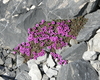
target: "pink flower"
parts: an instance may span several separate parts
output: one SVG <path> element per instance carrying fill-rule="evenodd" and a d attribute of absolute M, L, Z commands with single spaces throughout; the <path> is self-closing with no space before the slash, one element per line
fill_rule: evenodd
<path fill-rule="evenodd" d="M 45 43 L 43 41 L 40 45 L 41 47 L 44 46 Z"/>
<path fill-rule="evenodd" d="M 30 46 L 30 43 L 28 42 L 26 42 L 26 46 Z"/>
<path fill-rule="evenodd" d="M 15 50 L 14 52 L 11 53 L 16 54 Z"/>
<path fill-rule="evenodd" d="M 43 56 L 45 53 L 45 51 L 43 50 L 37 54 L 39 55 L 37 56 Z"/>
<path fill-rule="evenodd" d="M 72 35 L 70 36 L 74 39 L 76 39 L 76 37 Z"/>
<path fill-rule="evenodd" d="M 69 19 L 67 22 L 71 22 Z"/>
<path fill-rule="evenodd" d="M 35 30 L 36 30 L 36 27 L 31 28 Z"/>
<path fill-rule="evenodd" d="M 53 48 L 51 46 L 47 46 L 48 50 L 49 49 Z"/>
<path fill-rule="evenodd" d="M 34 39 L 34 43 L 38 43 L 38 41 L 39 43 L 38 38 L 34 38 L 33 41 Z"/>
<path fill-rule="evenodd" d="M 48 23 L 48 25 L 49 27 L 51 23 Z"/>
<path fill-rule="evenodd" d="M 60 25 L 60 22 L 57 22 L 58 25 Z"/>
<path fill-rule="evenodd" d="M 39 27 L 39 24 L 34 25 L 37 27 Z"/>
<path fill-rule="evenodd" d="M 44 24 L 45 20 L 41 20 L 41 24 L 40 22 L 41 25 Z"/>
<path fill-rule="evenodd" d="M 19 46 L 18 46 L 14 48 L 14 50 L 18 50 Z"/>
<path fill-rule="evenodd" d="M 20 51 L 23 55 L 25 52 L 25 48 L 21 46 L 20 47 Z"/>
<path fill-rule="evenodd" d="M 47 27 L 45 26 L 41 28 L 41 30 L 46 32 L 47 31 Z"/>
<path fill-rule="evenodd" d="M 52 21 L 51 24 L 55 24 L 55 21 Z"/>
<path fill-rule="evenodd" d="M 54 43 L 51 45 L 55 50 L 56 48 L 56 43 Z"/>

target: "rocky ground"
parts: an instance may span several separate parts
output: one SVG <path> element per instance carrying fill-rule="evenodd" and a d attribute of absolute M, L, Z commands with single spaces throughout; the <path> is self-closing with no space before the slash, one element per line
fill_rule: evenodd
<path fill-rule="evenodd" d="M 98 0 L 0 0 L 0 50 L 0 80 L 100 80 L 100 30 L 100 1 Z M 85 16 L 85 18 L 89 18 L 87 22 L 81 30 L 78 35 L 76 39 L 77 40 L 70 40 L 71 47 L 69 46 L 63 47 L 63 48 L 56 51 L 58 53 L 62 56 L 63 59 L 68 60 L 68 64 L 62 66 L 58 64 L 56 60 L 51 57 L 51 55 L 45 54 L 44 56 L 40 57 L 39 56 L 37 60 L 30 59 L 32 60 L 27 61 L 27 63 L 24 63 L 24 57 L 18 54 L 11 54 L 13 53 L 12 49 L 19 44 L 26 41 L 27 33 L 27 29 L 34 26 L 35 24 L 39 22 L 43 19 L 47 21 L 49 21 L 53 19 L 71 19 L 78 16 L 82 16 L 81 15 Z"/>

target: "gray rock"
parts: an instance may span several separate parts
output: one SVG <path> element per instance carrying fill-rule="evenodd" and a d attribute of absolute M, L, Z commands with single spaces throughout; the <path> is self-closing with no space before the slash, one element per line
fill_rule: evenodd
<path fill-rule="evenodd" d="M 100 62 L 100 56 L 99 54 L 98 59 Z"/>
<path fill-rule="evenodd" d="M 17 65 L 16 66 L 18 67 L 22 65 L 24 61 L 24 58 L 20 55 L 18 53 L 17 58 Z"/>
<path fill-rule="evenodd" d="M 11 54 L 10 54 L 6 57 L 13 58 L 11 59 L 15 60 L 15 55 Z"/>
<path fill-rule="evenodd" d="M 84 0 L 54 0 L 56 1 L 50 0 L 51 1 L 48 0 L 43 3 L 46 4 L 45 9 L 48 9 L 47 14 L 48 12 L 48 19 L 60 19 L 58 18 L 62 19 L 71 18 L 77 15 L 81 15 L 87 13 L 85 11 L 88 1 Z M 72 7 L 73 6 L 75 7 Z M 68 14 L 65 14 L 66 13 Z"/>
<path fill-rule="evenodd" d="M 85 51 L 82 57 L 84 60 L 95 60 L 97 57 L 97 55 L 95 51 Z"/>
<path fill-rule="evenodd" d="M 74 61 L 79 59 L 83 59 L 82 58 L 83 53 L 87 50 L 87 46 L 85 42 L 82 42 L 82 43 L 74 45 L 71 47 L 70 47 L 63 52 L 62 51 L 62 55 L 61 53 L 63 59 Z"/>
<path fill-rule="evenodd" d="M 31 80 L 35 80 L 33 79 L 37 80 L 41 80 L 42 79 L 42 75 L 39 69 L 37 64 L 35 63 L 33 59 L 31 61 L 30 59 L 27 63 L 30 70 L 28 74 L 29 74 L 30 77 L 31 75 Z"/>
<path fill-rule="evenodd" d="M 12 67 L 13 62 L 12 64 L 12 58 L 7 58 L 5 61 L 5 66 Z"/>
<path fill-rule="evenodd" d="M 100 61 L 96 60 L 94 61 L 90 61 L 91 64 L 94 69 L 98 72 L 100 72 Z"/>
<path fill-rule="evenodd" d="M 27 72 L 23 71 L 22 71 L 18 74 L 17 75 L 15 79 L 20 80 L 31 80 L 31 78 L 28 74 Z"/>
<path fill-rule="evenodd" d="M 46 73 L 49 68 L 48 68 L 46 64 L 43 64 L 43 71 Z"/>
<path fill-rule="evenodd" d="M 1 80 L 6 80 L 1 77 L 0 78 L 0 79 Z"/>
<path fill-rule="evenodd" d="M 4 63 L 2 59 L 0 57 L 0 65 L 3 65 Z"/>
<path fill-rule="evenodd" d="M 14 78 L 16 75 L 15 71 L 8 70 L 7 66 L 6 68 L 5 66 L 5 76 L 9 76 L 9 78 Z"/>
<path fill-rule="evenodd" d="M 77 35 L 77 40 L 78 42 L 85 41 L 89 40 L 91 37 L 91 35 L 92 37 L 98 28 L 98 26 L 94 26 L 96 27 L 84 27 L 84 28 L 80 30 L 78 37 Z"/>
<path fill-rule="evenodd" d="M 90 0 L 54 0 L 56 1 L 52 0 L 24 0 L 24 3 L 22 0 L 18 1 L 20 0 L 8 0 L 10 1 L 6 4 L 2 4 L 4 3 L 1 1 L 0 2 L 0 7 L 1 5 L 0 10 L 1 14 L 0 15 L 0 45 L 3 45 L 1 46 L 6 47 L 12 49 L 20 43 L 25 42 L 26 40 L 27 35 L 28 37 L 27 33 L 27 29 L 34 26 L 37 22 L 39 22 L 43 19 L 47 20 L 58 19 L 65 19 L 74 18 L 74 16 L 82 15 L 86 14 L 87 11 L 86 11 L 89 1 Z M 91 9 L 92 11 L 94 7 L 95 9 L 96 4 L 97 2 L 95 1 L 96 3 L 93 3 L 93 5 L 88 6 L 92 8 L 92 9 L 89 8 L 91 12 Z M 31 8 L 34 7 L 36 8 Z"/>
<path fill-rule="evenodd" d="M 100 17 L 100 13 L 99 15 L 100 11 L 100 10 L 97 10 L 97 11 L 86 15 L 85 18 L 89 19 L 88 20 L 86 24 L 85 24 L 83 29 L 80 31 L 78 37 L 77 35 L 77 40 L 78 42 L 82 41 L 86 41 L 89 40 L 93 35 L 94 37 L 94 34 L 96 31 L 100 26 L 100 19 L 97 17 Z"/>
<path fill-rule="evenodd" d="M 0 14 L 0 20 L 1 18 L 4 18 L 6 11 L 5 9 L 7 9 L 7 5 L 4 4 L 3 3 L 2 1 L 0 1 L 0 6 L 2 6 L 2 7 L 0 7 L 0 12 L 2 13 Z M 6 8 L 4 9 L 4 8 Z"/>
<path fill-rule="evenodd" d="M 48 66 L 52 68 L 53 67 L 55 66 L 55 63 L 51 55 L 48 56 L 50 57 L 48 57 L 46 62 Z"/>
<path fill-rule="evenodd" d="M 70 42 L 71 47 L 72 46 L 76 44 L 77 44 L 77 40 L 75 39 L 71 39 Z"/>
<path fill-rule="evenodd" d="M 50 78 L 50 80 L 57 80 L 54 78 Z"/>
<path fill-rule="evenodd" d="M 58 72 L 57 80 L 98 80 L 98 76 L 96 72 L 92 66 L 91 67 L 90 63 L 83 60 L 79 60 L 74 62 L 73 62 L 63 66 L 62 67 L 60 70 L 59 74 Z"/>
<path fill-rule="evenodd" d="M 27 66 L 24 62 L 21 66 L 19 66 L 20 71 L 29 71 L 28 64 Z"/>
<path fill-rule="evenodd" d="M 6 50 L 3 50 L 3 54 L 5 58 L 7 55 L 8 55 Z"/>
<path fill-rule="evenodd" d="M 44 74 L 42 80 L 49 80 L 48 76 Z"/>
<path fill-rule="evenodd" d="M 93 47 L 94 51 L 99 52 L 100 52 L 100 33 L 97 33 L 93 38 Z"/>
<path fill-rule="evenodd" d="M 3 75 L 4 73 L 4 67 L 2 66 L 0 66 L 0 75 Z"/>
<path fill-rule="evenodd" d="M 46 61 L 47 57 L 47 53 L 44 53 L 46 54 L 37 58 L 36 62 L 42 63 Z"/>
<path fill-rule="evenodd" d="M 1 51 L 0 56 L 0 57 L 3 61 L 4 63 L 5 61 L 5 59 L 3 53 Z"/>
<path fill-rule="evenodd" d="M 30 59 L 32 60 L 27 61 L 27 64 L 28 66 L 30 70 L 31 68 L 34 64 L 36 65 L 35 61 L 33 60 L 35 59 Z"/>
<path fill-rule="evenodd" d="M 58 73 L 56 70 L 49 68 L 46 73 L 46 74 L 50 79 L 52 76 L 56 76 Z"/>
<path fill-rule="evenodd" d="M 97 7 L 99 0 L 90 0 L 89 4 L 88 5 L 86 10 L 88 14 L 89 13 L 94 11 L 98 8 Z"/>
<path fill-rule="evenodd" d="M 100 27 L 96 32 L 96 33 L 100 33 Z"/>
<path fill-rule="evenodd" d="M 67 46 L 65 46 L 60 49 L 56 49 L 56 53 L 58 54 L 62 54 L 62 52 L 63 52 L 68 48 L 69 48 L 68 44 Z"/>

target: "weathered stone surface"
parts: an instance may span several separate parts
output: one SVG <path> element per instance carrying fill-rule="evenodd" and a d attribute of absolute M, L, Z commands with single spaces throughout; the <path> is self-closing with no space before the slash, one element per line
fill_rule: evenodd
<path fill-rule="evenodd" d="M 36 0 L 32 1 L 34 0 L 27 0 L 29 1 L 24 0 L 24 3 L 22 0 L 18 1 L 18 0 L 13 1 L 9 0 L 11 1 L 7 4 L 3 4 L 0 0 L 0 5 L 2 6 L 0 10 L 1 10 L 0 12 L 3 12 L 0 15 L 0 19 L 2 19 L 0 27 L 0 35 L 1 39 L 0 40 L 3 45 L 1 46 L 7 47 L 12 49 L 13 48 L 19 44 L 19 43 L 27 41 L 26 40 L 27 34 L 27 30 L 30 26 L 31 27 L 42 19 L 45 19 L 45 16 L 41 8 L 33 9 L 30 10 L 31 6 L 33 5 L 38 6 L 42 0 L 40 1 Z M 29 10 L 27 10 L 28 8 Z"/>
<path fill-rule="evenodd" d="M 52 76 L 56 76 L 58 72 L 56 70 L 49 68 L 46 73 L 46 74 L 50 79 Z"/>
<path fill-rule="evenodd" d="M 0 57 L 0 65 L 3 65 L 4 63 L 2 59 Z"/>
<path fill-rule="evenodd" d="M 18 74 L 17 75 L 15 79 L 16 80 L 31 80 L 31 78 L 28 74 L 27 72 L 23 71 Z"/>
<path fill-rule="evenodd" d="M 61 53 L 63 59 L 74 61 L 79 59 L 83 59 L 82 58 L 83 53 L 87 50 L 87 46 L 85 42 L 82 42 L 82 43 L 74 45 L 71 47 L 70 47 L 63 52 L 62 51 L 62 55 Z"/>
<path fill-rule="evenodd" d="M 50 80 L 57 80 L 54 78 L 50 78 Z"/>
<path fill-rule="evenodd" d="M 5 66 L 12 67 L 13 62 L 12 64 L 12 58 L 7 58 L 5 61 Z"/>
<path fill-rule="evenodd" d="M 52 68 L 53 67 L 55 66 L 55 63 L 51 55 L 48 56 L 50 57 L 48 57 L 46 62 L 48 66 Z"/>
<path fill-rule="evenodd" d="M 46 64 L 43 64 L 43 71 L 46 73 L 49 68 L 48 68 Z"/>
<path fill-rule="evenodd" d="M 78 37 L 77 35 L 77 40 L 78 42 L 85 41 L 89 40 L 91 37 L 91 35 L 92 37 L 98 28 L 98 26 L 93 27 L 89 26 L 91 27 L 86 27 L 80 30 Z"/>
<path fill-rule="evenodd" d="M 4 73 L 4 67 L 2 66 L 0 66 L 0 75 L 3 75 Z"/>
<path fill-rule="evenodd" d="M 100 13 L 99 15 L 100 11 L 100 10 L 97 10 L 97 11 L 86 15 L 85 18 L 89 19 L 88 20 L 86 24 L 85 24 L 83 29 L 80 31 L 78 37 L 77 35 L 77 40 L 78 42 L 82 41 L 86 41 L 89 40 L 93 35 L 94 37 L 94 34 L 99 27 L 100 29 L 100 19 L 97 17 L 100 17 Z"/>
<path fill-rule="evenodd" d="M 58 1 L 60 0 L 54 0 L 56 1 L 50 0 L 51 1 L 47 0 L 46 2 L 45 0 L 46 8 L 48 8 L 49 12 L 48 16 L 50 16 L 47 18 L 52 19 L 56 18 L 57 19 L 58 18 L 63 19 L 67 18 L 71 18 L 78 14 L 81 14 L 79 15 L 84 14 L 84 10 L 87 8 L 84 6 L 87 6 L 88 1 L 84 0 L 62 0 Z M 75 7 L 72 7 L 73 6 Z M 66 13 L 68 14 L 65 14 Z"/>
<path fill-rule="evenodd" d="M 29 71 L 28 64 L 27 66 L 24 62 L 20 67 L 19 65 L 19 69 L 22 71 Z"/>
<path fill-rule="evenodd" d="M 6 50 L 3 50 L 3 54 L 5 58 L 7 55 L 8 55 Z"/>
<path fill-rule="evenodd" d="M 70 45 L 72 46 L 76 44 L 77 44 L 77 40 L 73 39 L 70 40 Z"/>
<path fill-rule="evenodd" d="M 0 78 L 0 79 L 1 80 L 6 80 L 1 77 Z"/>
<path fill-rule="evenodd" d="M 100 29 L 99 28 L 96 32 L 96 33 L 100 33 Z"/>
<path fill-rule="evenodd" d="M 11 59 L 15 60 L 15 55 L 11 54 L 10 54 L 6 57 L 13 58 Z"/>
<path fill-rule="evenodd" d="M 93 38 L 93 47 L 94 51 L 100 52 L 100 33 L 97 33 Z"/>
<path fill-rule="evenodd" d="M 9 0 L 9 3 L 8 0 L 7 1 L 7 2 L 0 1 L 0 6 L 3 6 L 1 7 L 0 8 L 0 13 L 1 11 L 0 18 L 0 45 L 4 46 L 5 47 L 11 48 L 11 49 L 18 45 L 19 43 L 27 41 L 26 40 L 27 34 L 27 30 L 29 27 L 33 27 L 36 23 L 41 21 L 43 19 L 47 20 L 58 19 L 64 19 L 73 18 L 73 17 L 78 15 L 82 15 L 86 14 L 89 9 L 89 12 L 90 11 L 94 10 L 98 0 L 93 2 L 91 2 L 88 0 L 54 0 L 56 1 L 52 0 L 27 0 L 29 1 L 25 0 L 24 1 L 22 0 Z M 88 4 L 89 2 L 90 2 L 89 7 Z M 88 7 L 88 9 L 87 10 L 87 5 Z"/>
<path fill-rule="evenodd" d="M 98 80 L 98 76 L 96 72 L 92 66 L 87 62 L 83 60 L 79 60 L 74 62 L 73 62 L 66 65 L 62 67 L 59 73 L 58 72 L 57 80 Z"/>
<path fill-rule="evenodd" d="M 44 54 L 46 55 L 38 57 L 36 61 L 35 62 L 41 63 L 42 61 L 42 63 L 46 61 L 47 57 L 47 53 Z"/>
<path fill-rule="evenodd" d="M 40 71 L 37 65 L 38 64 L 33 64 L 31 67 L 31 68 L 28 74 L 29 74 L 30 77 L 31 75 L 31 80 L 41 80 L 42 78 L 42 76 Z"/>
<path fill-rule="evenodd" d="M 61 48 L 63 49 L 56 49 L 56 53 L 58 54 L 62 54 L 62 52 L 63 52 L 68 48 L 70 47 L 68 45 L 64 47 Z"/>
<path fill-rule="evenodd" d="M 18 53 L 17 57 L 17 61 L 15 62 L 17 62 L 16 66 L 18 67 L 22 65 L 24 61 L 24 58 L 20 55 Z"/>
<path fill-rule="evenodd" d="M 48 80 L 49 79 L 47 75 L 44 74 L 42 80 Z"/>
<path fill-rule="evenodd" d="M 95 60 L 97 57 L 97 55 L 95 51 L 88 51 L 84 52 L 84 53 L 82 57 L 84 60 Z"/>
<path fill-rule="evenodd" d="M 41 80 L 42 78 L 42 76 L 37 64 L 33 61 L 35 60 L 29 60 L 27 63 L 30 70 L 29 69 L 29 73 L 28 73 L 31 78 L 31 80 Z"/>
<path fill-rule="evenodd" d="M 15 71 L 9 70 L 6 66 L 5 68 L 5 72 L 4 76 L 9 76 L 9 78 L 15 78 L 16 74 Z"/>
<path fill-rule="evenodd" d="M 87 13 L 93 12 L 93 11 L 97 10 L 97 8 L 99 0 L 90 0 L 89 5 L 88 3 L 87 10 L 86 8 Z"/>
<path fill-rule="evenodd" d="M 90 61 L 91 64 L 97 72 L 100 72 L 100 61 L 96 60 L 94 61 Z"/>

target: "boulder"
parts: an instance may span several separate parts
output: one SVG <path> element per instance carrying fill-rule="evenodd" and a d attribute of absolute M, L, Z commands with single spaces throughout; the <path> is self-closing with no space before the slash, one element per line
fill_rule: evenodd
<path fill-rule="evenodd" d="M 62 67 L 59 72 L 57 78 L 57 80 L 98 80 L 98 76 L 96 72 L 92 66 L 91 66 L 89 62 L 82 60 L 78 60 L 76 61 L 63 66 Z"/>

